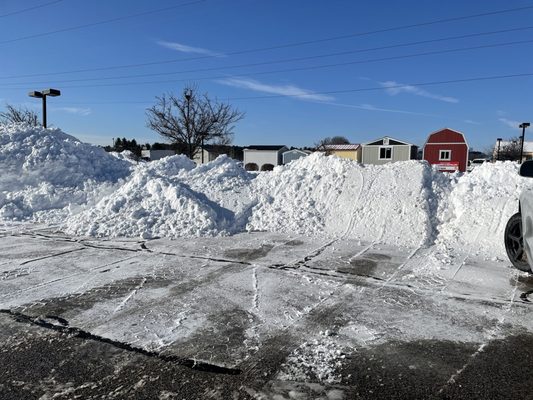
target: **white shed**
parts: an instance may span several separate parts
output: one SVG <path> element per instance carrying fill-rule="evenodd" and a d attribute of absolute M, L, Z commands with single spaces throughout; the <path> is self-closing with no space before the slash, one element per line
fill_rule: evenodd
<path fill-rule="evenodd" d="M 274 167 L 282 164 L 282 154 L 289 149 L 284 145 L 252 145 L 254 146 L 249 146 L 244 149 L 244 165 L 246 170 L 251 171 L 271 171 Z"/>

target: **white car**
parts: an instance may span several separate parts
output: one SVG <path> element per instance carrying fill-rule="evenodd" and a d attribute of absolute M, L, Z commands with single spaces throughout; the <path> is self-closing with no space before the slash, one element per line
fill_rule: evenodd
<path fill-rule="evenodd" d="M 520 194 L 519 208 L 518 213 L 514 214 L 509 220 L 506 226 L 504 238 L 505 245 L 508 256 L 513 265 L 519 270 L 532 273 L 532 266 L 528 260 L 533 260 L 533 189 L 526 189 Z M 533 160 L 523 162 L 520 168 L 519 174 L 524 177 L 533 178 Z"/>
<path fill-rule="evenodd" d="M 469 160 L 469 164 L 467 168 L 467 171 L 470 172 L 477 166 L 489 161 L 488 159 L 480 158 L 476 159 L 474 159 L 470 161 Z"/>

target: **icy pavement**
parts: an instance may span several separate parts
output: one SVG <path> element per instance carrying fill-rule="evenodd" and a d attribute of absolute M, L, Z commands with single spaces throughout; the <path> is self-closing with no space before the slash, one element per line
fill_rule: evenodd
<path fill-rule="evenodd" d="M 384 389 L 400 379 L 404 393 L 423 390 L 426 395 L 458 397 L 458 383 L 486 354 L 488 348 L 533 332 L 528 295 L 533 292 L 533 279 L 512 269 L 507 261 L 478 259 L 467 254 L 446 258 L 434 248 L 402 248 L 342 239 L 330 240 L 261 232 L 226 237 L 144 241 L 131 239 L 102 240 L 67 236 L 33 224 L 0 229 L 0 331 L 8 332 L 18 325 L 53 336 L 77 337 L 212 374 L 230 375 L 240 383 L 234 386 L 233 398 L 297 399 L 304 398 L 340 399 L 393 397 Z M 11 340 L 0 340 L 0 355 L 24 345 L 20 341 L 15 346 Z M 208 385 L 197 398 L 226 398 Z M 88 389 L 81 384 L 67 387 L 65 398 Z M 175 398 L 171 387 L 159 392 L 160 398 Z M 43 393 L 43 381 L 33 388 L 28 381 L 23 386 Z M 12 386 L 0 384 L 0 393 Z"/>

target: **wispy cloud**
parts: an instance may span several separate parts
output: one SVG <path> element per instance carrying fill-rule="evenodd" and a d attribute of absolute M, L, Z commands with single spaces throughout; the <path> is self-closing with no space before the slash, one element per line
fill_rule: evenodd
<path fill-rule="evenodd" d="M 518 128 L 520 124 L 520 122 L 503 117 L 501 117 L 497 119 L 499 120 L 499 121 L 511 128 L 514 129 L 518 130 Z"/>
<path fill-rule="evenodd" d="M 478 122 L 473 120 L 467 119 L 465 120 L 464 121 L 464 122 L 469 124 L 476 125 L 480 125 L 482 124 Z"/>
<path fill-rule="evenodd" d="M 458 103 L 459 101 L 457 98 L 435 94 L 415 86 L 402 84 L 395 81 L 387 81 L 378 83 L 385 88 L 387 93 L 392 96 L 399 95 L 397 94 L 405 93 L 428 98 L 445 102 L 452 103 Z"/>
<path fill-rule="evenodd" d="M 395 113 L 412 115 L 429 116 L 434 117 L 436 115 L 405 110 L 393 109 L 379 107 L 369 104 L 360 104 L 356 105 L 350 104 L 346 104 L 334 102 L 323 102 L 321 103 L 336 106 L 364 110 L 368 111 L 381 112 Z"/>
<path fill-rule="evenodd" d="M 159 41 L 157 43 L 161 46 L 180 52 L 187 53 L 191 53 L 198 54 L 215 57 L 225 57 L 224 53 L 215 52 L 208 49 L 190 46 L 175 42 Z"/>
<path fill-rule="evenodd" d="M 259 92 L 292 97 L 303 100 L 314 101 L 330 101 L 334 100 L 334 97 L 316 93 L 310 90 L 305 89 L 292 85 L 272 85 L 263 83 L 252 79 L 232 78 L 228 78 L 220 80 L 216 82 L 229 86 L 247 89 L 258 92 Z"/>
<path fill-rule="evenodd" d="M 64 112 L 83 116 L 87 116 L 91 114 L 92 110 L 89 108 L 68 107 L 54 107 L 53 106 L 52 111 Z"/>

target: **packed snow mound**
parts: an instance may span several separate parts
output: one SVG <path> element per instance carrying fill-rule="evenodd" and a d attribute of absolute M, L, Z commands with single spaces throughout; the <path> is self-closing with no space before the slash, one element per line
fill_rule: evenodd
<path fill-rule="evenodd" d="M 95 146 L 83 143 L 57 129 L 47 129 L 22 125 L 0 126 L 0 211 L 0 220 L 21 220 L 31 218 L 39 220 L 57 219 L 57 216 L 52 217 L 53 211 L 58 211 L 62 218 L 71 211 L 65 209 L 81 204 L 91 203 L 93 199 L 110 190 L 110 186 L 118 183 L 120 179 L 130 175 L 131 163 L 109 155 L 102 149 Z"/>
<path fill-rule="evenodd" d="M 133 164 L 137 164 L 138 160 L 138 158 L 132 151 L 128 150 L 124 150 L 120 152 L 108 152 L 108 154 L 113 156 L 120 160 L 127 161 Z M 141 160 L 139 161 L 143 162 L 145 161 Z"/>
<path fill-rule="evenodd" d="M 218 158 L 206 164 L 200 165 L 189 171 L 184 171 L 180 173 L 180 178 L 195 190 L 203 193 L 211 200 L 236 213 L 246 213 L 250 206 L 255 201 L 251 192 L 250 183 L 257 176 L 248 172 L 243 168 L 242 163 L 235 160 L 225 155 L 220 155 Z"/>
<path fill-rule="evenodd" d="M 191 160 L 187 157 L 183 155 L 176 155 L 172 156 L 165 157 L 159 160 L 146 163 L 143 167 L 144 168 L 151 173 L 163 176 L 175 176 L 187 171 L 189 171 L 195 168 L 196 164 Z"/>
<path fill-rule="evenodd" d="M 108 154 L 102 148 L 82 142 L 58 129 L 47 129 L 40 127 L 33 127 L 22 125 L 0 126 L 0 166 L 2 170 L 0 177 L 0 186 L 3 191 L 19 190 L 27 186 L 36 186 L 44 182 L 55 186 L 68 187 L 82 187 L 86 181 L 90 179 L 96 181 L 115 181 L 130 174 L 130 164 Z"/>
<path fill-rule="evenodd" d="M 519 196 L 525 187 L 533 187 L 533 180 L 518 175 L 519 165 L 513 162 L 484 163 L 477 167 L 470 173 L 460 176 L 453 185 L 447 201 L 447 207 L 443 212 L 437 243 L 449 250 L 468 252 L 474 254 L 505 259 L 506 255 L 503 238 L 506 224 L 509 218 L 518 211 Z"/>
<path fill-rule="evenodd" d="M 427 163 L 412 161 L 388 164 L 383 166 L 364 166 L 349 160 L 317 153 L 299 159 L 283 167 L 276 167 L 272 173 L 260 174 L 252 184 L 258 199 L 248 225 L 248 229 L 273 231 L 311 235 L 323 235 L 397 244 L 407 246 L 417 246 L 427 243 L 434 236 L 431 215 L 435 200 L 432 191 L 432 171 Z"/>
<path fill-rule="evenodd" d="M 105 197 L 93 207 L 68 219 L 64 227 L 66 232 L 78 235 L 117 237 L 140 237 L 145 238 L 166 237 L 173 238 L 182 237 L 209 236 L 229 233 L 235 214 L 208 199 L 204 194 L 195 191 L 179 178 L 179 174 L 187 171 L 194 163 L 182 156 L 174 156 L 139 166 L 125 184 L 113 193 Z"/>

